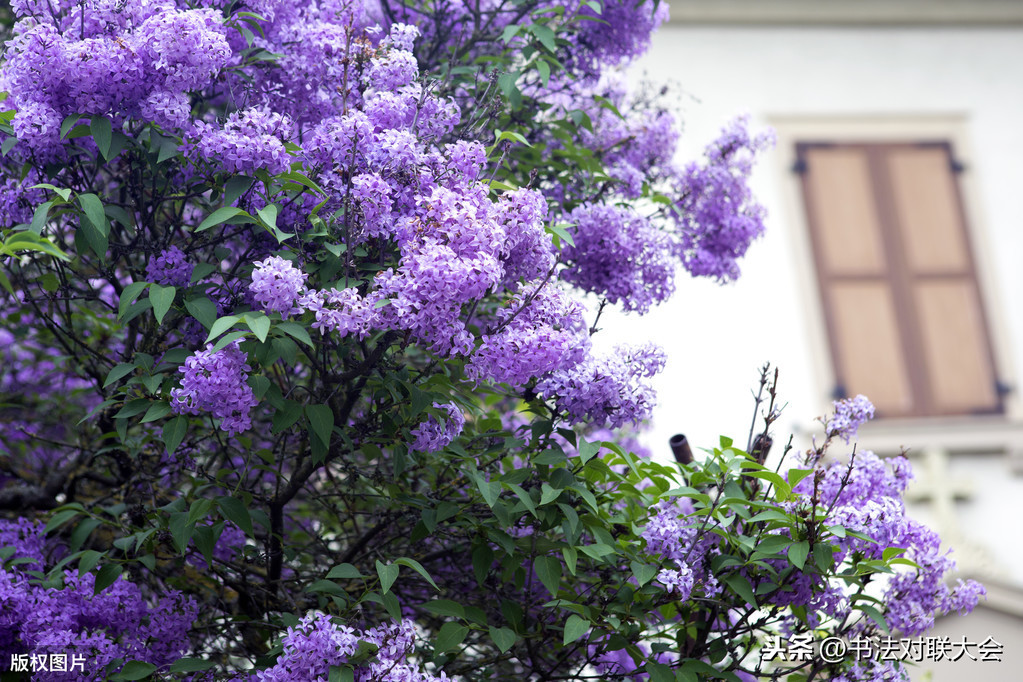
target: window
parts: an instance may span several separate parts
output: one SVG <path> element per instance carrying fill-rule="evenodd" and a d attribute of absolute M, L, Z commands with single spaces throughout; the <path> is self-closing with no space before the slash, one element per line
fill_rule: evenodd
<path fill-rule="evenodd" d="M 801 173 L 803 194 L 836 380 L 835 397 L 864 393 L 875 403 L 879 418 L 1000 413 L 1003 405 L 957 181 L 958 166 L 947 143 L 797 143 L 797 170 Z"/>

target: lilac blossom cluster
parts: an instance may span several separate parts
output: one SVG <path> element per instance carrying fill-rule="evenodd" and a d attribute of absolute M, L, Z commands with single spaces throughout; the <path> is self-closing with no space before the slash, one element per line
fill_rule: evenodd
<path fill-rule="evenodd" d="M 621 303 L 624 310 L 646 312 L 651 306 L 667 299 L 674 290 L 675 265 L 669 254 L 670 240 L 668 234 L 632 209 L 618 206 L 594 205 L 585 204 L 569 213 L 569 220 L 576 224 L 572 231 L 574 244 L 566 247 L 562 252 L 569 265 L 562 273 L 562 278 L 586 290 L 602 296 L 611 303 Z"/>
<path fill-rule="evenodd" d="M 756 154 L 774 145 L 774 135 L 770 132 L 752 136 L 748 129 L 748 116 L 735 119 L 706 150 L 704 163 L 689 163 L 678 181 L 676 210 L 679 224 L 679 242 L 676 249 L 685 269 L 693 275 L 710 277 L 723 281 L 731 281 L 739 277 L 737 259 L 745 254 L 751 242 L 763 233 L 764 208 L 754 200 L 747 183 Z"/>
<path fill-rule="evenodd" d="M 664 354 L 651 346 L 617 349 L 612 356 L 593 357 L 582 307 L 561 285 L 566 282 L 641 313 L 668 297 L 673 287 L 673 257 L 735 259 L 759 231 L 739 218 L 759 215 L 744 184 L 755 139 L 709 156 L 708 167 L 685 171 L 679 204 L 696 222 L 677 236 L 663 216 L 643 216 L 622 204 L 648 195 L 648 183 L 678 176 L 671 160 L 677 137 L 672 117 L 654 106 L 635 117 L 617 114 L 625 95 L 596 99 L 607 65 L 623 64 L 645 50 L 651 32 L 666 16 L 666 2 L 621 0 L 537 4 L 535 36 L 542 42 L 545 9 L 560 8 L 551 30 L 578 25 L 553 44 L 566 73 L 554 73 L 553 96 L 521 79 L 540 102 L 588 114 L 595 125 L 578 133 L 606 169 L 609 187 L 594 194 L 541 181 L 504 192 L 485 180 L 501 163 L 487 155 L 463 92 L 429 80 L 428 66 L 413 55 L 421 30 L 431 42 L 419 54 L 481 55 L 494 46 L 522 48 L 528 33 L 498 39 L 505 28 L 522 19 L 518 3 L 447 3 L 448 13 L 414 27 L 423 10 L 364 2 L 255 0 L 239 4 L 169 0 L 84 3 L 14 0 L 20 21 L 0 78 L 15 108 L 13 161 L 51 160 L 84 148 L 95 154 L 101 134 L 60 140 L 61 123 L 68 115 L 105 116 L 137 151 L 168 135 L 159 157 L 177 146 L 182 155 L 162 161 L 168 192 L 146 189 L 156 208 L 136 225 L 161 246 L 215 210 L 228 175 L 254 176 L 253 188 L 231 203 L 248 212 L 279 200 L 281 220 L 297 233 L 308 229 L 310 210 L 320 211 L 322 231 L 271 247 L 272 237 L 248 235 L 239 225 L 192 236 L 186 251 L 172 245 L 145 264 L 147 278 L 158 284 L 186 288 L 200 262 L 223 270 L 204 283 L 219 316 L 254 307 L 320 331 L 316 352 L 340 363 L 367 356 L 375 340 L 396 338 L 381 367 L 432 353 L 431 363 L 455 357 L 469 381 L 535 389 L 568 423 L 603 422 L 615 427 L 647 418 L 655 396 L 644 381 L 664 366 Z M 416 630 L 409 620 L 357 631 L 315 611 L 286 633 L 277 665 L 253 675 L 256 680 L 326 680 L 331 665 L 349 663 L 363 640 L 379 647 L 373 659 L 356 665 L 355 680 L 436 681 L 410 662 Z M 252 428 L 253 450 L 282 453 L 277 477 L 293 474 L 295 434 L 286 427 L 271 444 L 268 409 L 252 414 L 257 402 L 249 383 L 250 359 L 237 341 L 219 350 L 197 350 L 180 366 L 181 386 L 169 392 L 175 414 L 209 414 L 232 436 Z M 684 536 L 684 505 L 659 510 L 646 529 L 647 548 L 673 563 L 657 579 L 678 600 L 718 591 L 704 567 L 707 548 Z M 172 595 L 147 612 L 121 580 L 93 600 L 119 599 L 134 611 L 122 621 L 152 640 L 147 660 L 162 665 L 180 654 L 193 605 Z M 49 644 L 86 650 L 97 665 L 117 657 L 139 659 L 127 634 L 104 621 L 102 626 L 54 631 Z M 461 434 L 466 418 L 455 403 L 437 402 L 422 423 L 400 427 L 420 453 L 440 451 Z M 354 381 L 344 400 L 354 403 L 345 431 L 361 439 L 373 406 Z M 266 177 L 294 170 L 326 190 L 325 199 L 289 189 L 273 196 L 283 179 Z M 245 544 L 243 531 L 228 523 L 213 550 L 213 558 L 227 563 Z M 122 159 L 103 165 L 95 192 L 113 209 Z M 179 329 L 162 326 L 158 342 L 197 344 L 206 332 L 196 319 Z M 26 221 L 43 196 L 19 189 L 0 210 Z M 319 358 L 307 352 L 310 363 L 292 362 L 296 401 L 312 386 Z M 557 252 L 544 227 L 548 221 L 572 220 L 575 244 Z M 471 28 L 472 11 L 485 15 L 492 44 L 455 45 Z M 251 466 L 230 444 L 209 456 L 242 470 Z M 72 602 L 91 592 L 90 574 L 67 582 Z M 117 285 L 95 282 L 108 311 L 117 309 Z M 167 455 L 158 471 L 169 490 L 181 478 Z M 540 578 L 529 568 L 529 592 L 543 593 Z M 41 564 L 43 552 L 25 545 L 25 556 Z M 66 169 L 53 182 L 79 187 Z M 267 469 L 256 478 L 270 489 L 275 473 Z M 110 255 L 128 260 L 135 255 L 116 247 Z M 532 534 L 539 526 L 520 526 L 511 533 Z M 277 361 L 252 352 L 264 368 Z M 239 10 L 256 11 L 263 19 L 232 14 Z M 106 344 L 106 329 L 89 343 Z"/>
<path fill-rule="evenodd" d="M 466 369 L 467 376 L 474 381 L 497 381 L 521 388 L 533 378 L 579 362 L 584 358 L 589 346 L 582 306 L 556 287 L 540 285 L 522 288 L 502 308 L 498 309 L 488 331 L 481 335 L 481 343 L 475 350 Z"/>
<path fill-rule="evenodd" d="M 857 431 L 861 426 L 874 417 L 875 409 L 873 405 L 866 396 L 858 395 L 854 398 L 838 400 L 834 404 L 834 415 L 826 421 L 825 428 L 826 434 L 830 437 L 839 436 L 847 443 L 856 436 Z"/>
<path fill-rule="evenodd" d="M 208 412 L 213 417 L 221 420 L 220 428 L 231 435 L 247 430 L 250 426 L 250 409 L 258 404 L 252 389 L 247 382 L 249 367 L 246 356 L 236 341 L 215 352 L 212 344 L 188 357 L 179 371 L 183 374 L 181 387 L 171 390 L 171 407 L 178 414 L 197 414 Z"/>
<path fill-rule="evenodd" d="M 669 565 L 658 572 L 656 579 L 676 600 L 685 601 L 690 598 L 695 587 L 699 585 L 706 596 L 711 597 L 716 595 L 720 589 L 716 579 L 708 569 L 706 560 L 713 545 L 713 539 L 700 536 L 697 524 L 693 523 L 691 515 L 694 511 L 692 503 L 687 497 L 675 500 L 659 502 L 654 508 L 640 535 L 646 543 L 646 551 L 661 559 Z"/>
<path fill-rule="evenodd" d="M 9 562 L 7 569 L 0 565 L 0 659 L 9 661 L 13 654 L 55 654 L 80 655 L 90 663 L 86 672 L 45 672 L 33 678 L 53 682 L 104 679 L 104 667 L 115 659 L 143 661 L 159 666 L 172 663 L 189 648 L 188 632 L 198 613 L 197 603 L 175 591 L 169 591 L 154 604 L 146 600 L 138 586 L 120 577 L 109 587 L 96 594 L 94 574 L 63 571 L 63 589 L 41 587 L 28 571 L 46 569 L 49 563 L 47 559 L 54 548 L 47 547 L 42 523 L 0 520 L 0 546 L 14 548 L 13 559 L 28 559 L 27 563 Z"/>
<path fill-rule="evenodd" d="M 59 131 L 62 120 L 72 114 L 108 116 L 121 123 L 127 115 L 146 118 L 166 127 L 184 127 L 192 116 L 188 93 L 209 86 L 219 72 L 228 66 L 232 53 L 219 12 L 211 9 L 177 9 L 171 1 L 148 3 L 101 3 L 94 5 L 63 3 L 55 7 L 47 3 L 20 2 L 13 6 L 20 19 L 0 78 L 0 89 L 10 93 L 10 102 L 18 111 L 12 124 L 19 139 L 43 158 L 61 154 Z"/>
<path fill-rule="evenodd" d="M 231 113 L 223 124 L 219 125 L 197 120 L 185 139 L 182 149 L 191 161 L 197 165 L 204 160 L 220 169 L 233 173 L 253 173 L 261 169 L 274 174 L 286 172 L 290 168 L 291 158 L 285 147 L 285 142 L 290 141 L 294 134 L 294 125 L 288 116 L 272 111 L 265 107 L 251 107 L 245 110 Z"/>
<path fill-rule="evenodd" d="M 835 540 L 839 548 L 833 558 L 839 563 L 855 555 L 870 559 L 880 559 L 888 546 L 905 548 L 904 557 L 916 563 L 918 567 L 899 572 L 889 579 L 884 592 L 885 616 L 891 628 L 912 636 L 932 628 L 936 616 L 955 611 L 961 613 L 970 612 L 986 590 L 972 579 L 950 587 L 944 580 L 956 567 L 947 550 L 941 552 L 939 536 L 923 524 L 907 516 L 903 499 L 906 487 L 912 476 L 911 466 L 903 456 L 883 459 L 868 451 L 856 453 L 851 463 L 835 463 L 825 469 L 815 483 L 807 477 L 793 489 L 802 498 L 798 504 L 809 505 L 816 484 L 817 505 L 830 509 L 829 523 L 866 535 L 871 540 L 865 540 L 850 534 Z M 838 587 L 800 580 L 782 601 L 799 604 L 822 604 L 829 615 L 838 615 L 849 606 Z"/>
<path fill-rule="evenodd" d="M 314 313 L 315 319 L 311 326 L 324 334 L 329 331 L 341 338 L 353 333 L 359 338 L 364 338 L 378 322 L 379 314 L 374 302 L 361 296 L 353 286 L 342 290 L 332 289 L 324 291 L 307 291 L 298 301 L 301 308 Z"/>
<path fill-rule="evenodd" d="M 438 403 L 434 402 L 433 407 L 446 413 L 443 424 L 432 414 L 423 422 L 411 431 L 414 440 L 410 446 L 412 450 L 420 452 L 433 452 L 441 450 L 449 444 L 462 432 L 465 422 L 465 418 L 460 408 L 455 403 Z"/>
<path fill-rule="evenodd" d="M 249 290 L 257 304 L 268 314 L 276 312 L 285 318 L 301 311 L 297 303 L 305 288 L 306 275 L 290 261 L 276 255 L 254 264 Z"/>
<path fill-rule="evenodd" d="M 653 407 L 655 391 L 641 379 L 651 377 L 662 369 L 666 360 L 664 352 L 652 343 L 637 347 L 618 346 L 612 354 L 597 358 L 592 356 L 568 369 L 556 371 L 536 384 L 538 393 L 555 401 L 558 410 L 565 413 L 569 423 L 593 422 L 610 424 L 614 428 L 630 423 L 636 426 L 649 417 Z"/>
<path fill-rule="evenodd" d="M 149 281 L 166 286 L 185 287 L 189 285 L 194 268 L 182 250 L 176 246 L 171 246 L 149 261 L 146 268 L 146 276 Z"/>
<path fill-rule="evenodd" d="M 440 682 L 449 679 L 444 672 L 437 676 L 424 672 L 408 659 L 415 649 L 415 628 L 412 621 L 406 620 L 384 624 L 363 630 L 337 624 L 325 613 L 314 611 L 304 616 L 297 626 L 288 629 L 282 640 L 283 652 L 273 667 L 259 671 L 250 678 L 253 682 L 326 682 L 331 667 L 348 663 L 359 648 L 360 641 L 374 644 L 377 648 L 373 661 L 359 664 L 355 669 L 355 682 Z"/>

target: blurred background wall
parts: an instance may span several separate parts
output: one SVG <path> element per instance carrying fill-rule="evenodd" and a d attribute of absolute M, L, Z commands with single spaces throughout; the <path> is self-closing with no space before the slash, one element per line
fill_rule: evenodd
<path fill-rule="evenodd" d="M 891 455 L 908 448 L 918 476 L 910 495 L 913 514 L 932 525 L 953 549 L 962 574 L 985 582 L 990 597 L 972 616 L 942 618 L 933 634 L 979 643 L 989 636 L 1004 646 L 1004 661 L 926 664 L 914 678 L 1023 680 L 1023 316 L 1023 3 L 1012 0 L 742 0 L 672 0 L 672 20 L 656 34 L 651 52 L 630 76 L 636 87 L 674 86 L 673 105 L 683 122 L 685 159 L 696 157 L 733 115 L 750 113 L 754 127 L 775 127 L 778 147 L 758 164 L 751 184 L 769 213 L 767 235 L 749 250 L 741 279 L 732 286 L 682 279 L 676 298 L 646 316 L 607 320 L 604 343 L 658 339 L 669 350 L 669 366 L 658 379 L 659 405 L 647 443 L 666 455 L 669 436 L 683 431 L 695 446 L 713 446 L 721 433 L 745 443 L 758 367 L 768 361 L 780 368 L 780 391 L 787 405 L 774 433 L 776 444 L 795 432 L 797 446 L 806 448 L 834 397 L 867 394 L 877 404 L 878 418 L 860 432 L 860 448 Z"/>

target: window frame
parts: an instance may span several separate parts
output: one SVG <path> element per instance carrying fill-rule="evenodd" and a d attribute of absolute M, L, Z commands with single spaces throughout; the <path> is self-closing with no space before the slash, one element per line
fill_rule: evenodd
<path fill-rule="evenodd" d="M 796 142 L 796 159 L 794 170 L 800 175 L 804 207 L 833 369 L 836 379 L 833 396 L 837 398 L 849 397 L 842 368 L 849 363 L 843 349 L 852 341 L 841 332 L 837 307 L 824 301 L 843 285 L 880 284 L 890 296 L 893 318 L 910 405 L 909 409 L 895 416 L 902 418 L 968 416 L 1005 413 L 1004 392 L 991 340 L 989 318 L 980 288 L 969 223 L 964 208 L 959 179 L 964 167 L 957 159 L 951 143 L 946 140 L 919 139 L 902 141 L 864 141 L 846 142 L 809 140 Z M 941 406 L 933 367 L 929 367 L 923 351 L 928 333 L 914 291 L 925 282 L 957 282 L 968 283 L 971 292 L 976 292 L 976 311 L 980 337 L 978 350 L 989 373 L 992 406 L 960 409 Z M 872 273 L 839 272 L 827 264 L 826 245 L 822 231 L 823 213 L 813 190 L 809 158 L 815 150 L 849 151 L 859 154 L 867 164 L 870 197 L 875 201 L 871 212 L 877 224 L 880 270 Z M 940 150 L 953 193 L 949 199 L 955 214 L 951 221 L 963 252 L 961 267 L 933 268 L 928 272 L 915 271 L 912 265 L 909 227 L 899 220 L 894 176 L 890 175 L 889 161 L 900 151 L 921 151 Z M 879 407 L 879 418 L 891 418 Z"/>
<path fill-rule="evenodd" d="M 997 379 L 1011 386 L 1016 386 L 1005 319 L 996 312 L 1005 309 L 998 290 L 989 238 L 978 201 L 977 172 L 971 157 L 967 131 L 967 117 L 959 114 L 849 115 L 797 115 L 777 114 L 766 117 L 779 136 L 775 161 L 780 182 L 781 213 L 783 217 L 779 222 L 791 251 L 800 298 L 804 330 L 811 352 L 808 361 L 818 402 L 818 415 L 828 412 L 837 380 L 837 371 L 825 315 L 824 294 L 819 281 L 802 187 L 803 177 L 797 171 L 797 143 L 826 141 L 845 144 L 880 143 L 901 143 L 917 140 L 946 142 L 967 171 L 958 175 L 958 188 L 965 227 L 971 248 L 972 264 L 980 303 L 985 312 L 988 342 Z M 1015 425 L 1023 424 L 1023 410 L 1018 389 L 1002 396 L 1002 412 L 984 415 L 949 415 L 892 417 L 872 422 L 860 434 L 867 442 L 878 439 L 878 445 L 913 441 L 941 443 L 948 439 L 971 441 L 976 433 L 984 440 L 1020 439 Z"/>

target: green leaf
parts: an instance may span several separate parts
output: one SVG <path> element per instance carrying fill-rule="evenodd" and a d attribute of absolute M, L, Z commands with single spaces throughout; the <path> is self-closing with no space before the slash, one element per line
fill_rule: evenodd
<path fill-rule="evenodd" d="M 749 605 L 755 607 L 757 604 L 755 595 L 748 581 L 743 576 L 733 573 L 725 579 L 726 584 L 740 597 Z"/>
<path fill-rule="evenodd" d="M 243 176 L 233 176 L 225 182 L 224 195 L 224 202 L 227 207 L 233 204 L 254 184 L 254 178 Z"/>
<path fill-rule="evenodd" d="M 112 125 L 110 120 L 104 116 L 93 116 L 91 120 L 90 129 L 93 138 L 100 152 L 106 160 L 110 160 L 110 150 L 112 138 Z"/>
<path fill-rule="evenodd" d="M 174 673 L 191 672 L 207 670 L 215 667 L 215 663 L 196 658 L 182 658 L 173 663 L 169 669 L 169 673 Z"/>
<path fill-rule="evenodd" d="M 795 488 L 802 480 L 813 473 L 813 469 L 789 469 L 786 474 L 788 481 L 788 483 L 791 488 Z"/>
<path fill-rule="evenodd" d="M 113 368 L 108 374 L 102 388 L 106 388 L 123 377 L 133 372 L 136 368 L 134 364 L 124 363 L 120 363 Z"/>
<path fill-rule="evenodd" d="M 523 489 L 521 486 L 513 484 L 505 484 L 508 488 L 512 490 L 522 502 L 524 506 L 534 517 L 537 516 L 536 505 L 529 492 Z"/>
<path fill-rule="evenodd" d="M 863 612 L 869 617 L 887 634 L 889 633 L 889 627 L 883 614 L 876 608 L 868 604 L 856 604 L 854 608 Z"/>
<path fill-rule="evenodd" d="M 552 502 L 558 498 L 562 491 L 558 489 L 555 489 L 546 483 L 543 483 L 541 487 L 541 495 L 540 506 L 546 505 Z"/>
<path fill-rule="evenodd" d="M 107 564 L 100 568 L 96 575 L 94 587 L 94 594 L 99 594 L 115 582 L 120 575 L 122 570 L 120 565 L 111 563 Z"/>
<path fill-rule="evenodd" d="M 614 548 L 604 544 L 593 544 L 595 545 L 580 546 L 579 549 L 592 558 L 598 560 L 605 556 L 616 553 L 615 552 Z"/>
<path fill-rule="evenodd" d="M 134 282 L 127 285 L 122 292 L 119 302 L 118 318 L 123 318 L 125 313 L 135 300 L 144 290 L 151 285 L 147 282 Z"/>
<path fill-rule="evenodd" d="M 158 151 L 156 163 L 159 164 L 179 154 L 180 141 L 172 137 L 157 135 L 153 134 Z"/>
<path fill-rule="evenodd" d="M 207 329 L 211 328 L 217 318 L 217 313 L 216 304 L 208 298 L 204 297 L 198 297 L 184 301 L 185 307 L 188 313 Z"/>
<path fill-rule="evenodd" d="M 149 297 L 152 302 L 154 314 L 158 323 L 162 324 L 164 318 L 173 303 L 176 292 L 176 288 L 172 286 L 163 286 L 154 283 L 150 286 Z"/>
<path fill-rule="evenodd" d="M 788 557 L 792 564 L 796 566 L 799 570 L 803 570 L 809 551 L 809 545 L 807 541 L 801 541 L 801 542 L 791 544 L 788 549 Z"/>
<path fill-rule="evenodd" d="M 69 540 L 68 544 L 71 552 L 77 552 L 95 529 L 101 525 L 101 520 L 94 518 L 87 518 L 78 523 Z"/>
<path fill-rule="evenodd" d="M 562 575 L 562 567 L 561 563 L 557 558 L 549 556 L 537 556 L 533 563 L 534 570 L 542 583 L 552 596 L 557 597 L 559 587 Z"/>
<path fill-rule="evenodd" d="M 72 114 L 63 120 L 60 130 L 60 139 L 66 138 L 69 133 L 76 124 L 82 117 L 80 114 Z"/>
<path fill-rule="evenodd" d="M 173 454 L 181 443 L 187 431 L 188 419 L 184 416 L 177 416 L 167 421 L 162 428 L 162 439 L 168 454 Z"/>
<path fill-rule="evenodd" d="M 229 315 L 216 320 L 211 327 L 206 342 L 207 343 L 218 337 L 232 327 L 238 322 L 239 316 Z"/>
<path fill-rule="evenodd" d="M 275 328 L 283 332 L 310 347 L 314 345 L 307 330 L 300 324 L 295 322 L 285 321 L 277 324 Z"/>
<path fill-rule="evenodd" d="M 219 339 L 213 346 L 213 352 L 216 352 L 233 343 L 237 340 L 243 338 L 251 332 L 245 331 L 235 331 L 230 333 L 229 333 Z"/>
<path fill-rule="evenodd" d="M 326 576 L 329 579 L 358 579 L 366 577 L 353 565 L 348 563 L 343 563 L 330 569 Z"/>
<path fill-rule="evenodd" d="M 305 411 L 312 431 L 316 436 L 324 445 L 329 446 L 333 429 L 334 421 L 334 414 L 330 407 L 326 405 L 307 405 Z"/>
<path fill-rule="evenodd" d="M 168 523 L 168 527 L 179 553 L 183 554 L 191 539 L 191 533 L 194 526 L 190 527 L 188 512 L 177 512 L 171 514 Z"/>
<path fill-rule="evenodd" d="M 516 634 L 510 629 L 506 627 L 496 628 L 490 625 L 489 633 L 493 641 L 502 653 L 506 652 L 514 645 L 517 640 Z"/>
<path fill-rule="evenodd" d="M 42 233 L 47 221 L 49 210 L 53 205 L 53 201 L 47 201 L 37 207 L 34 212 L 32 220 L 30 224 L 29 230 L 37 235 Z"/>
<path fill-rule="evenodd" d="M 387 594 L 399 574 L 400 569 L 397 564 L 383 564 L 378 560 L 375 562 L 377 574 L 380 580 L 382 593 Z"/>
<path fill-rule="evenodd" d="M 396 559 L 396 563 L 411 568 L 419 574 L 436 589 L 440 591 L 440 589 L 426 570 L 419 562 L 409 558 L 404 557 Z"/>
<path fill-rule="evenodd" d="M 543 24 L 531 24 L 528 28 L 546 49 L 553 53 L 556 52 L 555 34 L 553 29 Z"/>
<path fill-rule="evenodd" d="M 274 412 L 272 419 L 272 429 L 273 433 L 279 433 L 289 428 L 298 421 L 303 412 L 301 403 L 291 400 L 285 400 L 282 406 Z"/>
<path fill-rule="evenodd" d="M 204 525 L 195 527 L 193 535 L 193 542 L 206 562 L 207 568 L 212 567 L 213 553 L 216 543 L 215 535 L 212 527 Z"/>
<path fill-rule="evenodd" d="M 265 342 L 270 330 L 271 324 L 270 320 L 265 314 L 252 313 L 248 313 L 243 316 L 244 321 L 257 337 L 260 342 Z"/>
<path fill-rule="evenodd" d="M 256 215 L 270 228 L 275 228 L 279 210 L 275 204 L 268 204 L 268 205 L 256 211 Z"/>
<path fill-rule="evenodd" d="M 254 530 L 252 520 L 248 509 L 242 500 L 233 497 L 225 496 L 217 499 L 218 505 L 224 518 L 230 521 L 240 528 L 247 536 L 254 537 Z"/>
<path fill-rule="evenodd" d="M 79 507 L 77 508 L 63 509 L 56 512 L 48 521 L 44 529 L 44 534 L 48 534 L 73 518 L 83 514 L 83 510 Z"/>
<path fill-rule="evenodd" d="M 643 669 L 649 674 L 650 682 L 675 682 L 676 679 L 671 669 L 667 665 L 655 662 L 647 662 Z"/>
<path fill-rule="evenodd" d="M 464 608 L 456 602 L 449 600 L 440 599 L 424 603 L 422 607 L 426 610 L 437 615 L 459 618 L 464 618 Z"/>
<path fill-rule="evenodd" d="M 483 477 L 479 472 L 474 472 L 473 477 L 476 485 L 488 506 L 492 508 L 496 502 L 501 491 L 501 487 L 500 483 L 487 481 Z"/>
<path fill-rule="evenodd" d="M 551 71 L 550 65 L 545 59 L 541 59 L 536 62 L 536 66 L 543 86 L 547 87 Z"/>
<path fill-rule="evenodd" d="M 95 194 L 87 193 L 78 196 L 79 203 L 89 222 L 104 236 L 109 235 L 109 224 L 101 200 Z"/>
<path fill-rule="evenodd" d="M 477 581 L 478 585 L 482 586 L 487 576 L 490 572 L 494 558 L 494 551 L 487 544 L 480 544 L 472 551 L 472 560 L 474 575 Z"/>
<path fill-rule="evenodd" d="M 79 559 L 78 570 L 79 577 L 92 571 L 104 556 L 104 554 L 94 550 L 85 550 Z"/>
<path fill-rule="evenodd" d="M 566 646 L 577 640 L 590 630 L 591 626 L 589 621 L 576 614 L 571 614 L 568 618 L 564 627 L 564 632 L 563 645 Z"/>
<path fill-rule="evenodd" d="M 659 570 L 658 566 L 638 561 L 631 561 L 630 566 L 632 572 L 640 586 L 646 585 L 656 576 Z"/>
<path fill-rule="evenodd" d="M 227 206 L 218 209 L 204 219 L 195 230 L 195 232 L 200 232 L 220 224 L 234 217 L 246 212 L 236 207 Z"/>
<path fill-rule="evenodd" d="M 574 547 L 566 546 L 562 548 L 562 554 L 565 559 L 568 568 L 571 575 L 575 576 L 578 557 L 578 550 Z"/>
<path fill-rule="evenodd" d="M 502 33 L 501 40 L 506 44 L 520 32 L 521 26 L 514 24 L 510 24 L 504 28 Z"/>
<path fill-rule="evenodd" d="M 439 653 L 451 650 L 459 646 L 463 642 L 469 631 L 468 627 L 451 621 L 444 623 L 439 632 L 435 645 L 435 651 Z"/>
<path fill-rule="evenodd" d="M 128 661 L 121 670 L 110 678 L 112 680 L 140 680 L 151 675 L 157 668 L 154 664 L 138 661 Z"/>
<path fill-rule="evenodd" d="M 158 401 L 160 402 L 154 402 L 147 410 L 140 423 L 148 423 L 162 418 L 171 412 L 171 408 L 168 402 Z"/>

